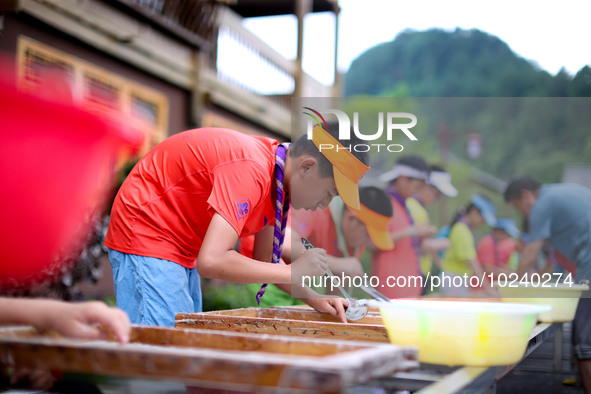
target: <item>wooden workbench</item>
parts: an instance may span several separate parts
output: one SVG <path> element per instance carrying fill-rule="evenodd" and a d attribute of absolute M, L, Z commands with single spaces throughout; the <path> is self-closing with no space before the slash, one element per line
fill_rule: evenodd
<path fill-rule="evenodd" d="M 379 313 L 371 313 L 363 319 L 347 324 L 342 324 L 329 315 L 320 314 L 308 308 L 280 307 L 270 308 L 249 308 L 189 314 L 176 314 L 176 326 L 187 328 L 191 327 L 242 332 L 259 333 L 342 340 L 362 340 L 376 342 L 388 342 L 387 336 Z M 512 370 L 516 365 L 492 367 L 451 367 L 428 364 L 421 364 L 416 370 L 398 372 L 390 376 L 378 378 L 366 385 L 356 388 L 361 392 L 366 392 L 368 386 L 384 388 L 390 390 L 406 390 L 432 393 L 482 392 L 494 386 L 496 382 Z M 560 323 L 553 324 L 537 324 L 532 331 L 523 358 L 527 357 L 560 327 Z M 561 343 L 555 343 L 555 353 L 560 353 Z M 350 387 L 346 392 L 353 394 L 358 390 Z"/>

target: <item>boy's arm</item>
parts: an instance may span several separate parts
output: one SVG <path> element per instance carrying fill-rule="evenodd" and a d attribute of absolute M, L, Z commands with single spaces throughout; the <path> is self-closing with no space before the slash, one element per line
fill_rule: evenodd
<path fill-rule="evenodd" d="M 269 265 L 262 261 L 251 259 L 236 252 L 234 247 L 238 239 L 238 235 L 234 228 L 219 214 L 215 213 L 211 221 L 201 247 L 197 261 L 198 272 L 204 277 L 221 279 L 238 283 L 289 283 L 291 278 L 289 267 L 281 265 Z"/>
<path fill-rule="evenodd" d="M 266 226 L 254 235 L 253 259 L 260 261 L 269 262 L 273 261 L 272 260 L 273 250 L 274 226 Z M 283 254 L 285 254 L 285 242 L 284 247 Z M 286 242 L 287 240 L 287 231 L 286 233 Z"/>
<path fill-rule="evenodd" d="M 252 259 L 242 255 L 233 249 L 238 239 L 238 234 L 230 224 L 217 212 L 212 218 L 198 256 L 197 265 L 199 274 L 206 278 L 215 278 L 240 283 L 273 283 L 278 284 L 291 282 L 291 267 L 281 264 L 270 264 L 270 258 L 266 261 Z M 322 276 L 326 270 L 326 256 L 324 250 L 308 250 L 305 255 L 300 266 L 304 272 L 312 276 Z M 256 242 L 263 242 L 259 238 L 259 241 L 255 240 L 255 251 L 258 256 L 267 255 L 268 251 L 257 249 Z M 270 231 L 265 229 L 264 233 Z"/>
<path fill-rule="evenodd" d="M 521 278 L 525 274 L 530 272 L 534 267 L 537 260 L 538 256 L 542 249 L 545 239 L 541 239 L 526 244 L 521 255 L 521 256 L 517 270 L 518 277 Z"/>

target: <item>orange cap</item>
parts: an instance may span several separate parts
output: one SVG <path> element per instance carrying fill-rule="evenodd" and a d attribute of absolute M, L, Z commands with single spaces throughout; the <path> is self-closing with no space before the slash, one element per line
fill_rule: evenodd
<path fill-rule="evenodd" d="M 365 224 L 371 239 L 375 246 L 382 250 L 390 250 L 394 249 L 394 244 L 387 229 L 388 224 L 392 216 L 384 216 L 370 209 L 364 205 L 360 203 L 360 210 L 354 214 Z"/>
<path fill-rule="evenodd" d="M 330 161 L 333 166 L 334 177 L 337 190 L 340 196 L 347 206 L 356 211 L 360 209 L 358 185 L 360 178 L 371 168 L 364 164 L 349 151 L 325 130 L 318 125 L 313 128 L 312 135 L 312 141 L 323 155 Z"/>

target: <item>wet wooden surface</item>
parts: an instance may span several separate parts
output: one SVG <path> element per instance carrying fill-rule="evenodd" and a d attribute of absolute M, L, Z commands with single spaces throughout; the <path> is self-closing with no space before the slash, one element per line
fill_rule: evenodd
<path fill-rule="evenodd" d="M 409 370 L 418 367 L 416 350 L 392 345 L 239 333 L 208 330 L 190 330 L 141 326 L 134 326 L 130 344 L 121 345 L 112 340 L 100 341 L 85 341 L 66 339 L 52 333 L 39 333 L 31 327 L 6 327 L 0 329 L 0 361 L 9 365 L 113 376 L 177 379 L 185 382 L 210 387 L 249 389 L 255 391 L 259 388 L 281 388 L 307 391 L 338 392 L 348 386 L 362 383 L 400 371 Z"/>

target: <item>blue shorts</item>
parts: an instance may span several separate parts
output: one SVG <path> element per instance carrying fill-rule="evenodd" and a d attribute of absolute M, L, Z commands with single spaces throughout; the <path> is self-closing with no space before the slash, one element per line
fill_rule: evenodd
<path fill-rule="evenodd" d="M 202 311 L 202 299 L 200 277 L 196 268 L 189 269 L 171 261 L 155 258 L 123 253 L 112 249 L 108 249 L 109 258 L 112 268 L 117 306 L 126 312 L 133 324 L 174 327 L 175 321 L 175 312 L 185 312 L 189 313 Z"/>
<path fill-rule="evenodd" d="M 572 327 L 572 339 L 577 359 L 582 360 L 591 360 L 591 299 L 588 294 L 583 293 L 583 297 L 579 301 Z"/>

